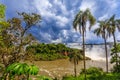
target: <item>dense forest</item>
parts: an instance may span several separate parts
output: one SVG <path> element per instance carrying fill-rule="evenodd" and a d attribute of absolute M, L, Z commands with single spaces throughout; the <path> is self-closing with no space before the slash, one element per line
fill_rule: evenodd
<path fill-rule="evenodd" d="M 83 58 L 82 50 L 70 48 L 65 46 L 65 45 L 60 43 L 58 44 L 48 44 L 40 43 L 42 44 L 32 45 L 31 45 L 26 48 L 26 54 L 27 52 L 26 56 L 27 54 L 26 58 L 27 56 L 26 60 L 28 57 L 31 61 L 31 59 L 36 60 L 50 60 L 63 59 L 68 58 L 71 54 L 75 53 L 79 53 L 81 57 L 81 61 Z M 90 58 L 85 57 L 88 59 Z"/>

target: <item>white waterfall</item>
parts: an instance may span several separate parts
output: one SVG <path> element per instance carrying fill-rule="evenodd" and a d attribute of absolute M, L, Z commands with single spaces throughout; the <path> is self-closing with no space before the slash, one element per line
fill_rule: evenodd
<path fill-rule="evenodd" d="M 86 50 L 85 48 L 86 51 L 85 52 L 86 56 L 91 58 L 93 60 L 101 60 L 105 61 L 105 56 L 106 58 L 105 53 L 105 45 L 103 44 L 89 44 L 85 45 Z M 78 43 L 68 43 L 67 45 L 68 47 L 73 48 L 82 49 L 82 45 L 81 45 Z M 112 43 L 108 43 L 107 45 L 108 51 L 108 57 L 110 61 L 110 49 L 111 49 L 113 44 Z"/>

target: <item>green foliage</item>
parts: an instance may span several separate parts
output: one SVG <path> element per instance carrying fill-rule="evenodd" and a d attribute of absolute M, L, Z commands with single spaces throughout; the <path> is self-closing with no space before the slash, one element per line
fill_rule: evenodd
<path fill-rule="evenodd" d="M 69 56 L 69 58 L 70 62 L 74 63 L 74 74 L 75 78 L 77 75 L 77 71 L 76 66 L 77 66 L 79 61 L 83 59 L 83 56 L 80 54 L 83 54 L 79 52 L 81 51 L 75 51 L 75 53 L 71 53 Z"/>
<path fill-rule="evenodd" d="M 71 62 L 75 63 L 73 64 L 78 64 L 79 61 L 83 59 L 83 57 L 80 52 L 81 51 L 73 53 L 72 53 L 69 55 L 70 61 Z"/>
<path fill-rule="evenodd" d="M 77 27 L 78 24 L 79 26 L 79 28 L 78 28 L 81 35 L 82 34 L 84 33 L 81 31 L 85 31 L 86 33 L 86 26 L 85 26 L 88 20 L 90 24 L 90 28 L 89 26 L 90 29 L 92 25 L 93 26 L 95 24 L 96 20 L 92 14 L 91 13 L 89 9 L 84 10 L 86 11 L 79 11 L 77 15 L 76 15 L 74 20 L 73 23 L 73 27 L 77 30 L 78 25 Z M 85 28 L 82 28 L 83 27 Z"/>
<path fill-rule="evenodd" d="M 30 28 L 34 26 L 35 28 L 37 25 L 41 20 L 41 16 L 35 13 L 30 14 L 23 12 L 24 13 L 19 13 L 17 14 L 21 16 L 18 18 L 15 17 L 11 19 L 7 20 L 5 20 L 5 9 L 6 9 L 5 5 L 1 4 L 0 5 L 0 62 L 5 66 L 3 67 L 7 68 L 4 73 L 3 76 L 5 80 L 6 76 L 8 76 L 8 73 L 11 73 L 10 76 L 15 74 L 17 75 L 26 74 L 29 72 L 29 74 L 33 75 L 37 74 L 39 70 L 36 66 L 32 65 L 30 66 L 25 63 L 15 63 L 13 62 L 18 62 L 22 59 L 21 58 L 23 59 L 26 52 L 25 53 L 25 49 L 26 47 L 24 46 L 28 45 L 34 41 L 34 37 L 30 34 L 27 33 L 27 32 Z"/>
<path fill-rule="evenodd" d="M 63 76 L 62 80 L 78 80 L 73 76 Z"/>
<path fill-rule="evenodd" d="M 90 24 L 89 29 L 89 31 L 94 24 L 95 24 L 96 20 L 92 14 L 89 9 L 84 10 L 86 11 L 82 11 L 80 10 L 75 17 L 75 19 L 73 21 L 73 27 L 74 29 L 79 31 L 79 32 L 82 36 L 83 52 L 84 57 L 83 55 L 84 62 L 84 66 L 85 72 L 86 72 L 86 64 L 85 59 L 86 61 L 85 52 L 85 40 L 86 26 L 87 22 L 89 22 L 89 26 Z M 85 79 L 86 77 L 86 73 L 85 74 Z"/>
<path fill-rule="evenodd" d="M 120 56 L 118 54 L 120 51 L 120 44 L 117 44 L 115 48 L 114 46 L 111 50 L 111 57 L 112 55 L 111 59 L 111 63 L 116 63 L 117 61 L 118 64 L 113 66 L 113 69 L 110 70 L 115 73 L 120 73 Z"/>
<path fill-rule="evenodd" d="M 5 9 L 6 9 L 5 5 L 1 4 L 0 5 L 0 19 L 6 18 L 5 17 Z"/>
<path fill-rule="evenodd" d="M 5 44 L 1 41 L 3 41 L 2 31 L 6 29 L 6 28 L 10 26 L 10 24 L 9 23 L 5 21 L 5 14 L 6 6 L 2 4 L 0 4 L 0 46 L 3 46 Z"/>
<path fill-rule="evenodd" d="M 6 68 L 6 72 L 12 73 L 14 75 L 20 75 L 24 74 L 37 75 L 37 74 L 39 71 L 38 67 L 34 65 L 29 65 L 25 63 L 16 63 L 18 62 L 14 63 L 10 65 Z"/>
<path fill-rule="evenodd" d="M 65 44 L 59 44 L 61 43 L 57 44 L 48 44 L 40 43 L 42 44 L 33 45 L 29 46 L 26 48 L 27 54 L 28 57 L 26 58 L 30 58 L 31 54 L 33 57 L 31 57 L 35 60 L 46 60 L 44 61 L 49 60 L 49 61 L 59 59 L 64 59 L 68 57 L 69 56 L 70 58 L 70 54 L 77 52 L 75 51 L 80 52 L 80 50 L 76 49 L 69 48 L 64 45 Z M 81 54 L 80 54 L 81 56 L 83 55 Z"/>
<path fill-rule="evenodd" d="M 29 14 L 22 12 L 24 13 L 20 13 L 18 14 L 22 17 L 17 18 L 15 17 L 6 21 L 0 21 L 0 52 L 1 52 L 0 56 L 1 58 L 2 56 L 1 61 L 5 66 L 6 67 L 10 64 L 14 63 L 15 62 L 19 61 L 25 57 L 22 57 L 26 55 L 25 49 L 27 45 L 32 44 L 32 42 L 36 41 L 35 40 L 33 36 L 31 35 L 33 34 L 28 34 L 27 31 L 32 27 L 38 24 L 41 19 L 41 16 L 37 14 L 31 13 L 33 14 Z"/>
<path fill-rule="evenodd" d="M 14 79 L 14 78 L 16 75 L 19 76 L 23 75 L 26 76 L 27 80 L 29 79 L 29 75 L 37 75 L 39 71 L 39 68 L 37 66 L 33 65 L 29 65 L 25 63 L 16 63 L 18 62 L 11 64 L 6 68 L 5 73 L 9 73 L 9 75 L 8 76 Z"/>
<path fill-rule="evenodd" d="M 118 73 L 104 73 L 101 68 L 92 67 L 86 70 L 87 71 L 86 80 L 120 80 L 120 75 L 119 77 L 120 74 Z M 85 78 L 83 73 L 85 72 L 83 70 L 80 75 L 76 77 L 72 76 L 63 76 L 63 79 L 61 80 L 84 80 Z"/>
<path fill-rule="evenodd" d="M 90 67 L 92 68 L 87 69 L 86 71 L 87 77 L 91 80 L 96 80 L 100 78 L 104 73 L 102 69 L 103 68 Z M 83 70 L 79 73 L 83 75 L 84 73 L 84 69 L 81 69 Z"/>
<path fill-rule="evenodd" d="M 92 74 L 101 74 L 99 75 L 103 74 L 103 72 L 102 68 L 90 67 L 90 68 L 86 70 L 86 74 L 89 74 L 87 75 Z M 84 74 L 84 69 L 82 69 L 82 72 L 81 70 L 80 74 Z"/>
<path fill-rule="evenodd" d="M 37 75 L 39 71 L 39 68 L 38 67 L 34 65 L 30 65 L 28 71 L 29 74 L 32 75 Z"/>
<path fill-rule="evenodd" d="M 108 31 L 107 32 L 108 25 L 108 21 L 106 20 L 102 21 L 99 21 L 99 27 L 94 30 L 94 32 L 97 36 L 101 36 L 104 40 L 105 51 L 106 57 L 106 72 L 108 72 L 108 56 L 107 45 Z"/>
<path fill-rule="evenodd" d="M 114 55 L 115 52 L 119 53 L 120 51 L 120 44 L 116 44 L 116 49 L 114 46 L 111 50 L 111 55 Z"/>
<path fill-rule="evenodd" d="M 13 75 L 17 74 L 16 75 L 28 74 L 27 73 L 29 69 L 29 66 L 25 63 L 14 63 L 10 65 L 9 65 L 6 70 L 6 72 L 9 72 L 13 74 Z"/>
<path fill-rule="evenodd" d="M 38 61 L 41 60 L 46 61 L 50 61 L 60 59 L 66 59 L 68 57 L 57 53 L 55 54 L 38 54 L 34 55 L 34 60 Z"/>
<path fill-rule="evenodd" d="M 111 70 L 111 72 L 116 73 L 120 73 L 120 65 L 118 65 L 116 66 L 115 64 Z"/>

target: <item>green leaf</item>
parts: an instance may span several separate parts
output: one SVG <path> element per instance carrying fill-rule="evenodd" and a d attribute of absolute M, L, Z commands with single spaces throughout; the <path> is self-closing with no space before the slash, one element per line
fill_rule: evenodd
<path fill-rule="evenodd" d="M 39 71 L 39 68 L 37 66 L 33 65 L 29 66 L 29 71 L 28 71 L 30 75 L 37 75 Z"/>

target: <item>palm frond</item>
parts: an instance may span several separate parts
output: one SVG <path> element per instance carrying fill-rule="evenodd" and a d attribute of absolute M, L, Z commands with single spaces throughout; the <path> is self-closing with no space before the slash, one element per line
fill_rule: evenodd
<path fill-rule="evenodd" d="M 89 29 L 91 29 L 91 25 L 92 26 L 95 24 L 96 20 L 90 13 L 89 18 L 90 25 Z"/>
<path fill-rule="evenodd" d="M 115 13 L 114 15 L 111 16 L 113 17 L 110 17 L 109 21 L 114 21 L 115 17 Z"/>
<path fill-rule="evenodd" d="M 116 25 L 119 32 L 120 32 L 120 19 L 116 19 Z"/>
<path fill-rule="evenodd" d="M 94 30 L 94 33 L 98 36 L 100 36 L 101 30 L 102 29 L 98 28 Z"/>
<path fill-rule="evenodd" d="M 77 29 L 78 23 L 80 26 L 81 17 L 82 11 L 80 11 L 75 17 L 74 21 L 73 22 L 73 27 L 76 31 Z"/>

